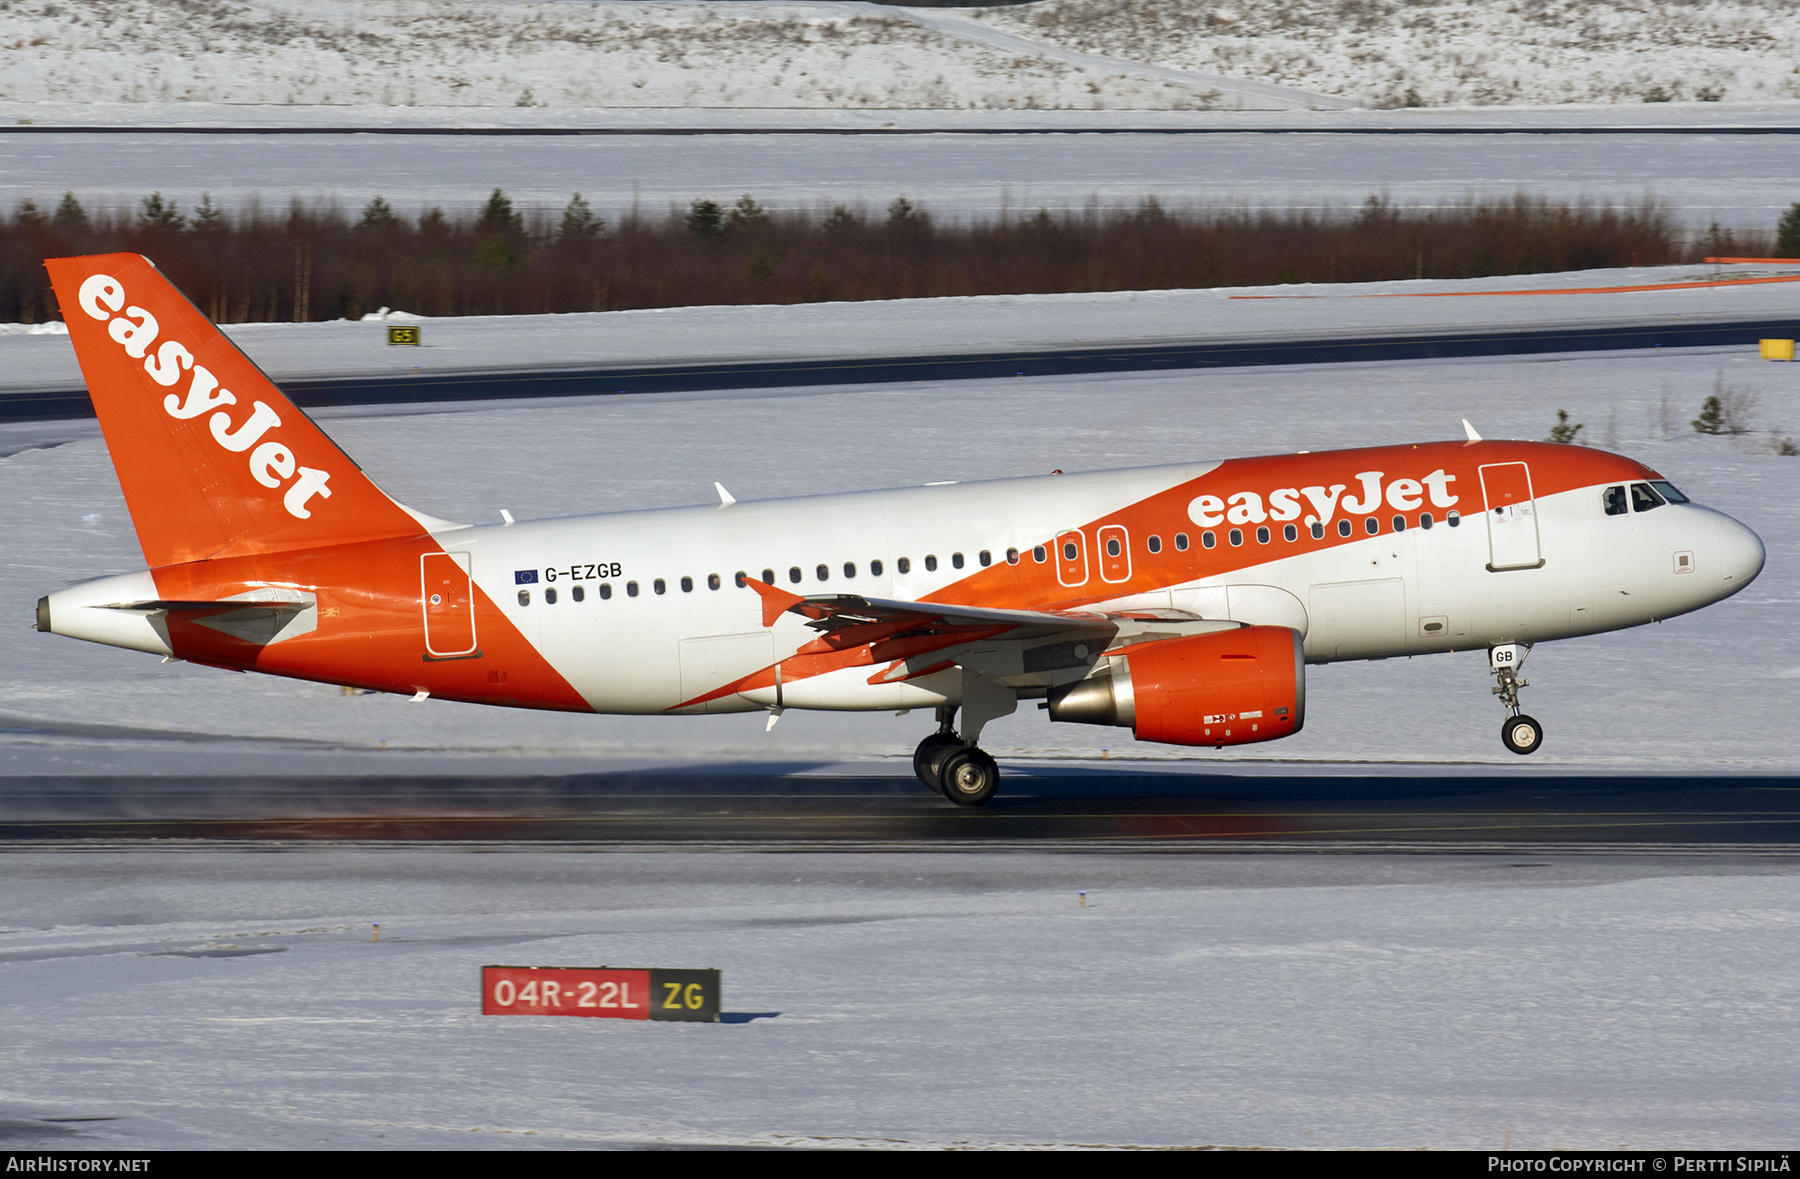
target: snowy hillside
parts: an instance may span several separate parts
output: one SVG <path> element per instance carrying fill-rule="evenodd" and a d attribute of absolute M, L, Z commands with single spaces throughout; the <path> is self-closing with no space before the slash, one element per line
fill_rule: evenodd
<path fill-rule="evenodd" d="M 1800 7 L 1788 0 L 1175 0 L 1043 0 L 1024 6 L 986 10 L 977 15 L 985 24 L 1066 48 L 1192 70 L 1252 78 L 1382 106 L 1739 101 L 1800 98 Z"/>
<path fill-rule="evenodd" d="M 1068 51 L 1034 46 L 980 25 L 861 3 L 769 4 L 510 2 L 502 0 L 0 0 L 0 102 L 148 102 L 481 107 L 621 107 L 1185 109 L 1246 105 L 1217 79 L 1187 77 L 1166 69 L 1092 60 Z"/>

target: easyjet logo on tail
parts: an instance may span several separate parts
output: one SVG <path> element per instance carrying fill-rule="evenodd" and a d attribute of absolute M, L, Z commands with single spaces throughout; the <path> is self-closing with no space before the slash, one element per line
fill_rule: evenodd
<path fill-rule="evenodd" d="M 248 452 L 248 470 L 260 485 L 277 491 L 286 485 L 282 503 L 287 512 L 298 519 L 310 519 L 309 501 L 315 497 L 330 498 L 329 472 L 300 465 L 291 449 L 281 441 L 263 438 L 282 424 L 277 412 L 261 400 L 253 401 L 249 415 L 238 424 L 224 407 L 237 405 L 237 399 L 205 366 L 197 364 L 190 348 L 173 338 L 157 343 L 160 327 L 154 314 L 138 306 L 128 306 L 123 284 L 107 274 L 93 274 L 80 285 L 78 301 L 83 311 L 95 320 L 108 323 L 108 334 L 131 358 L 144 360 L 143 369 L 159 386 L 175 387 L 185 372 L 192 372 L 186 395 L 168 394 L 161 404 L 170 417 L 187 421 L 213 410 L 208 423 L 213 440 L 225 450 L 237 454 Z"/>

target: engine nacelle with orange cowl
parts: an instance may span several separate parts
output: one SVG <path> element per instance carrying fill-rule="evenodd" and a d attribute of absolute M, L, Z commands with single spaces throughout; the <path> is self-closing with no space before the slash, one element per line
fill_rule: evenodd
<path fill-rule="evenodd" d="M 1304 660 L 1300 633 L 1286 627 L 1254 626 L 1157 642 L 1109 656 L 1105 672 L 1050 692 L 1048 707 L 1052 720 L 1129 727 L 1140 740 L 1191 746 L 1227 746 L 1279 739 L 1300 731 L 1304 718 Z"/>

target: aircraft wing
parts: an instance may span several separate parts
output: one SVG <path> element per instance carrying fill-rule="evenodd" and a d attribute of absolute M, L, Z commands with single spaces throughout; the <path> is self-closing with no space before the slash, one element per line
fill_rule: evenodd
<path fill-rule="evenodd" d="M 809 619 L 811 628 L 826 632 L 871 624 L 1003 628 L 1029 628 L 1058 631 L 1116 629 L 1118 619 L 1091 612 L 1026 611 L 876 598 L 845 594 L 801 596 L 776 588 L 751 577 L 745 582 L 763 598 L 763 625 L 770 626 L 783 613 L 794 613 Z"/>

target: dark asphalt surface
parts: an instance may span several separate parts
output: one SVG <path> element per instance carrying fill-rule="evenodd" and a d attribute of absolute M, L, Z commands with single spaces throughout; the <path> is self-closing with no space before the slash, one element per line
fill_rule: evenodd
<path fill-rule="evenodd" d="M 1238 135 L 1424 136 L 1604 136 L 1611 135 L 1800 136 L 1800 125 L 1650 126 L 1612 125 L 1578 127 L 1376 126 L 1311 127 L 1271 125 L 1154 126 L 1006 128 L 790 127 L 508 127 L 327 126 L 45 125 L 0 125 L 0 135 L 92 134 L 236 136 L 349 135 L 482 137 L 755 136 L 1011 136 L 1084 135 L 1203 136 Z"/>
<path fill-rule="evenodd" d="M 1217 340 L 1092 348 L 1027 350 L 840 359 L 603 368 L 557 368 L 453 374 L 425 373 L 282 382 L 282 390 L 302 408 L 509 399 L 1032 377 L 1267 365 L 1323 364 L 1657 348 L 1749 346 L 1761 339 L 1800 337 L 1800 313 L 1786 316 L 1739 320 L 1608 325 L 1262 341 Z M 0 394 L 0 420 L 62 419 L 94 416 L 85 388 Z"/>
<path fill-rule="evenodd" d="M 1222 843 L 1465 850 L 1510 845 L 1722 845 L 1800 848 L 1800 777 L 1536 775 L 1492 772 L 1411 774 L 1174 772 L 1126 767 L 1008 767 L 997 800 L 980 811 L 957 809 L 901 773 L 859 776 L 788 773 L 765 766 L 720 766 L 704 772 L 640 771 L 565 776 L 234 778 L 23 777 L 0 780 L 0 840 L 437 840 L 635 843 L 694 842 L 759 846 L 900 844 L 951 849 L 959 846 L 1109 844 L 1124 848 L 1201 848 Z"/>

